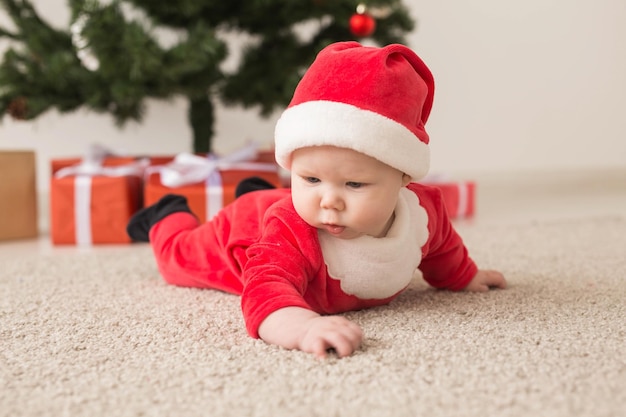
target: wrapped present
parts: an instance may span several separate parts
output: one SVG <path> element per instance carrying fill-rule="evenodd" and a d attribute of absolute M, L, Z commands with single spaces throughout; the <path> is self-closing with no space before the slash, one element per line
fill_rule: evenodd
<path fill-rule="evenodd" d="M 38 234 L 35 155 L 33 151 L 0 151 L 0 214 L 0 240 L 19 239 L 36 237 Z"/>
<path fill-rule="evenodd" d="M 185 153 L 178 154 L 171 163 L 161 166 L 150 167 L 147 171 L 144 193 L 144 201 L 147 206 L 155 203 L 166 194 L 178 194 L 186 197 L 191 211 L 203 222 L 209 220 L 220 210 L 235 199 L 235 191 L 237 186 L 242 180 L 254 176 L 261 177 L 278 188 L 283 185 L 278 173 L 278 166 L 275 162 L 273 153 L 267 152 L 258 152 L 254 146 L 249 146 L 239 151 L 224 157 L 217 157 L 213 155 L 202 156 Z"/>
<path fill-rule="evenodd" d="M 114 243 L 129 243 L 130 239 L 126 233 L 126 225 L 131 216 L 141 208 L 143 176 L 148 160 L 131 157 L 115 157 L 96 153 L 84 158 L 76 164 L 76 159 L 52 160 L 52 173 L 50 191 L 50 217 L 51 237 L 53 244 L 69 244 L 84 245 Z"/>
<path fill-rule="evenodd" d="M 113 167 L 135 163 L 139 161 L 146 166 L 164 165 L 174 160 L 174 156 L 130 156 L 108 155 L 103 158 L 103 166 L 108 167 Z M 71 158 L 59 158 L 51 160 L 50 166 L 51 166 L 52 175 L 64 168 L 77 166 L 83 162 L 83 158 L 77 157 L 73 157 Z"/>
<path fill-rule="evenodd" d="M 419 182 L 422 184 L 436 187 L 441 190 L 447 211 L 450 218 L 455 219 L 472 217 L 475 213 L 475 202 L 476 184 L 472 181 L 454 181 L 440 177 L 434 176 L 429 176 Z"/>

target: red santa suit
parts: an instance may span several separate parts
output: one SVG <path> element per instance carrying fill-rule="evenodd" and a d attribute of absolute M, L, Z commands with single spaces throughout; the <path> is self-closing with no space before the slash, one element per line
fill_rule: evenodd
<path fill-rule="evenodd" d="M 434 98 L 434 78 L 424 62 L 406 46 L 394 44 L 381 48 L 367 47 L 355 42 L 338 42 L 323 49 L 301 79 L 288 106 L 277 121 L 274 138 L 276 162 L 290 171 L 293 151 L 304 147 L 329 145 L 351 149 L 372 157 L 410 176 L 414 182 L 401 190 L 390 230 L 383 239 L 366 236 L 348 240 L 339 239 L 308 225 L 295 211 L 288 189 L 251 192 L 239 198 L 206 224 L 200 224 L 189 212 L 175 212 L 152 222 L 149 209 L 146 222 L 150 228 L 149 236 L 161 274 L 169 282 L 176 285 L 218 289 L 240 295 L 246 327 L 251 336 L 258 337 L 258 328 L 267 316 L 278 309 L 290 306 L 304 307 L 320 314 L 332 314 L 386 304 L 406 289 L 418 267 L 426 281 L 435 287 L 459 290 L 467 286 L 477 271 L 460 238 L 449 222 L 441 196 L 436 189 L 416 184 L 428 171 L 430 158 L 429 137 L 425 129 Z"/>
<path fill-rule="evenodd" d="M 393 224 L 384 238 L 365 236 L 349 240 L 338 239 L 305 223 L 294 210 L 289 189 L 259 191 L 246 194 L 227 206 L 209 222 L 202 224 L 191 214 L 184 212 L 170 214 L 150 229 L 150 240 L 160 272 L 166 281 L 174 285 L 216 289 L 241 295 L 241 305 L 247 329 L 251 336 L 258 338 L 258 328 L 267 316 L 278 309 L 290 306 L 306 308 L 321 314 L 332 314 L 387 304 L 405 290 L 418 268 L 429 285 L 458 291 L 467 286 L 477 271 L 460 237 L 450 224 L 440 192 L 432 187 L 412 183 L 401 190 Z"/>

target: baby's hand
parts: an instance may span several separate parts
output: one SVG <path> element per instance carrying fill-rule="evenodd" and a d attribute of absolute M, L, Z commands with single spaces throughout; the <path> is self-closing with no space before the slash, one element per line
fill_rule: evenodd
<path fill-rule="evenodd" d="M 355 350 L 359 348 L 363 338 L 363 334 L 361 328 L 355 323 L 341 316 L 319 316 L 309 320 L 306 324 L 306 329 L 299 342 L 298 348 L 302 351 L 312 353 L 319 358 L 325 358 L 329 349 L 334 350 L 340 358 L 351 355 Z"/>
<path fill-rule="evenodd" d="M 319 358 L 326 358 L 328 350 L 333 349 L 339 357 L 349 356 L 360 346 L 363 336 L 361 328 L 356 324 L 341 316 L 322 316 L 310 310 L 298 307 L 285 307 L 271 313 L 262 323 L 259 328 L 259 335 L 264 341 L 291 349 L 296 349 L 313 354 Z"/>
<path fill-rule="evenodd" d="M 471 281 L 465 289 L 466 291 L 479 292 L 484 292 L 489 291 L 489 289 L 493 287 L 498 288 L 505 289 L 507 284 L 503 274 L 497 271 L 491 270 L 479 270 Z"/>

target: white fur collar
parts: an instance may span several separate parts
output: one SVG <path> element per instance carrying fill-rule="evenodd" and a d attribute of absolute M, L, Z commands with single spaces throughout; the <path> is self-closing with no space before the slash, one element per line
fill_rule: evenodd
<path fill-rule="evenodd" d="M 340 281 L 342 290 L 347 294 L 364 299 L 382 299 L 390 297 L 404 289 L 410 282 L 417 267 L 421 261 L 421 247 L 426 243 L 428 236 L 428 220 L 426 210 L 420 206 L 418 197 L 410 190 L 402 188 L 395 212 L 395 220 L 385 238 L 366 236 L 350 240 L 338 239 L 322 231 L 318 232 L 319 239 L 326 264 L 331 277 Z"/>

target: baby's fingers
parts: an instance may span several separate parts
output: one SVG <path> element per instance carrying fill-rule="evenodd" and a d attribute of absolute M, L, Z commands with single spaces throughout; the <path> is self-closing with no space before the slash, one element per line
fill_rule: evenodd
<path fill-rule="evenodd" d="M 329 349 L 335 350 L 333 351 L 341 358 L 349 356 L 360 347 L 362 339 L 362 335 L 359 330 L 359 333 L 350 333 L 346 334 L 342 333 L 335 333 L 330 335 L 326 338 L 324 356 Z"/>
<path fill-rule="evenodd" d="M 325 359 L 329 353 L 336 353 L 338 357 L 342 358 L 343 357 L 349 356 L 359 347 L 339 337 L 329 337 L 324 339 L 320 339 L 316 341 L 312 352 L 314 356 L 320 359 Z"/>
<path fill-rule="evenodd" d="M 363 336 L 361 328 L 357 325 L 343 318 L 337 317 L 323 317 L 318 320 L 317 326 L 310 329 L 309 334 L 304 338 L 303 343 L 302 350 L 312 353 L 319 358 L 325 358 L 329 350 L 334 350 L 339 357 L 343 357 L 351 355 L 360 346 Z"/>
<path fill-rule="evenodd" d="M 485 283 L 490 287 L 505 289 L 507 285 L 506 284 L 506 280 L 503 275 L 503 274 L 497 271 L 491 270 L 485 270 L 486 278 Z"/>
<path fill-rule="evenodd" d="M 479 270 L 475 276 L 466 288 L 466 290 L 470 291 L 479 292 L 484 292 L 489 291 L 490 288 L 500 288 L 502 289 L 506 288 L 506 280 L 500 272 L 492 270 Z"/>

